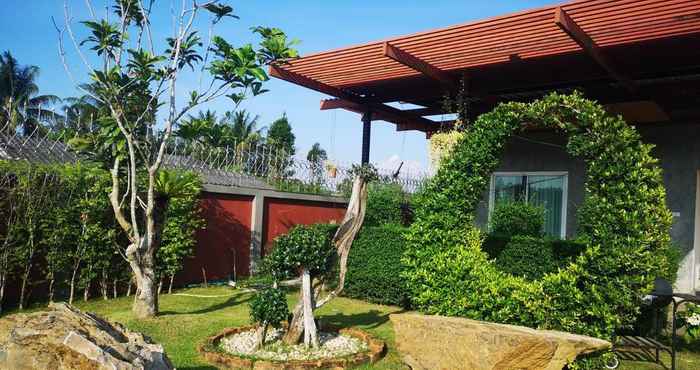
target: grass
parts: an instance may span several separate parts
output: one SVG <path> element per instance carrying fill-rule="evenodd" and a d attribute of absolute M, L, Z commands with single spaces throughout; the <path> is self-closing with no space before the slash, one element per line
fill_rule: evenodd
<path fill-rule="evenodd" d="M 143 332 L 155 341 L 164 345 L 166 352 L 178 370 L 190 370 L 217 369 L 202 360 L 196 350 L 196 346 L 206 338 L 219 332 L 226 328 L 246 325 L 250 323 L 248 313 L 248 301 L 252 298 L 252 294 L 234 290 L 227 287 L 210 287 L 181 290 L 171 295 L 164 294 L 160 298 L 160 315 L 154 319 L 142 320 L 133 319 L 130 309 L 132 300 L 124 297 L 109 301 L 95 300 L 75 304 L 81 309 L 92 312 L 123 324 L 133 330 Z M 395 348 L 393 334 L 388 315 L 394 312 L 399 312 L 400 308 L 370 304 L 362 301 L 343 298 L 337 298 L 318 311 L 323 322 L 344 327 L 355 326 L 364 329 L 387 342 L 389 349 L 387 356 L 372 368 L 379 369 L 404 369 Z M 294 295 L 289 295 L 290 307 L 295 301 Z"/>
<path fill-rule="evenodd" d="M 122 323 L 133 330 L 142 332 L 165 346 L 166 352 L 178 370 L 212 370 L 217 369 L 202 360 L 196 350 L 197 344 L 228 327 L 235 327 L 249 324 L 248 311 L 248 302 L 253 294 L 221 286 L 216 287 L 187 289 L 178 291 L 171 295 L 162 295 L 160 299 L 160 315 L 154 319 L 142 320 L 135 320 L 131 313 L 131 298 L 123 297 L 107 301 L 95 300 L 75 304 L 81 309 L 96 313 L 111 320 Z M 386 342 L 388 347 L 387 355 L 373 366 L 367 366 L 363 368 L 391 370 L 405 369 L 396 350 L 393 331 L 388 314 L 400 312 L 400 308 L 367 303 L 362 301 L 344 298 L 337 298 L 318 311 L 322 322 L 341 327 L 360 327 Z M 679 354 L 678 370 L 700 369 L 700 347 L 689 351 L 685 350 Z M 664 369 L 660 366 L 642 362 L 624 362 L 619 369 L 628 370 L 651 370 Z M 291 305 L 295 302 L 295 296 L 291 294 L 287 297 Z M 671 364 L 666 356 L 665 363 Z"/>

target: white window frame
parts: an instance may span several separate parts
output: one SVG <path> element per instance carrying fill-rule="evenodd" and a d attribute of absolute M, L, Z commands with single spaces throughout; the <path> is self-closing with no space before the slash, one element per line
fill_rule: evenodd
<path fill-rule="evenodd" d="M 491 175 L 489 192 L 488 222 L 490 225 L 495 199 L 495 180 L 496 176 L 563 176 L 562 203 L 562 214 L 560 238 L 565 239 L 566 237 L 567 220 L 568 198 L 568 171 L 563 171 L 505 171 L 501 172 L 495 172 Z M 528 191 L 526 186 L 526 192 Z"/>

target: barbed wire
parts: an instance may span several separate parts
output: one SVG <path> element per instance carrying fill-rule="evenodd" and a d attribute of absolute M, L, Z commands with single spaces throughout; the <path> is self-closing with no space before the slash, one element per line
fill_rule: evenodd
<path fill-rule="evenodd" d="M 333 195 L 349 195 L 352 182 L 352 163 L 345 164 L 327 160 L 311 161 L 291 155 L 282 148 L 265 143 L 244 141 L 239 143 L 235 142 L 229 147 L 214 147 L 206 143 L 194 142 L 187 142 L 177 139 L 167 146 L 163 164 L 165 168 L 185 170 L 194 172 L 200 175 L 204 184 L 318 194 Z M 23 160 L 32 163 L 48 164 L 57 163 L 69 163 L 90 159 L 75 152 L 66 143 L 71 139 L 63 133 L 45 133 L 36 128 L 29 134 L 20 133 L 6 125 L 0 128 L 0 159 L 11 160 Z M 417 191 L 428 177 L 428 173 L 410 172 L 401 165 L 396 168 L 378 168 L 380 183 L 399 185 L 405 192 L 412 193 Z"/>

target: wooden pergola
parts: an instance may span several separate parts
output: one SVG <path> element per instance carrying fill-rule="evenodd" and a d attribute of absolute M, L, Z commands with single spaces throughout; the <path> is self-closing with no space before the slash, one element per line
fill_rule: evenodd
<path fill-rule="evenodd" d="M 333 98 L 321 100 L 321 109 L 344 109 L 361 114 L 363 123 L 363 163 L 368 161 L 371 120 L 382 120 L 396 124 L 396 130 L 419 130 L 428 134 L 450 126 L 452 122 L 436 121 L 425 116 L 455 113 L 443 111 L 445 94 L 454 94 L 463 82 L 470 104 L 470 114 L 476 115 L 490 110 L 499 102 L 532 100 L 552 91 L 569 92 L 576 89 L 606 105 L 611 111 L 622 114 L 635 123 L 688 120 L 700 118 L 700 0 L 584 0 L 541 8 L 445 28 L 313 54 L 271 66 L 272 76 L 327 94 Z M 405 102 L 421 106 L 413 109 L 398 109 L 386 103 Z"/>

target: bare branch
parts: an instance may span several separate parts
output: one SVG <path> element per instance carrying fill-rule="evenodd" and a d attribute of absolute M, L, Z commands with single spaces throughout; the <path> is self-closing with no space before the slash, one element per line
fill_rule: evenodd
<path fill-rule="evenodd" d="M 70 13 L 68 5 L 67 0 L 64 0 L 64 20 L 66 25 L 66 29 L 80 58 L 83 62 L 86 67 L 89 71 L 93 71 L 94 69 L 88 61 L 82 52 L 77 41 L 70 25 L 72 18 L 70 17 Z"/>

